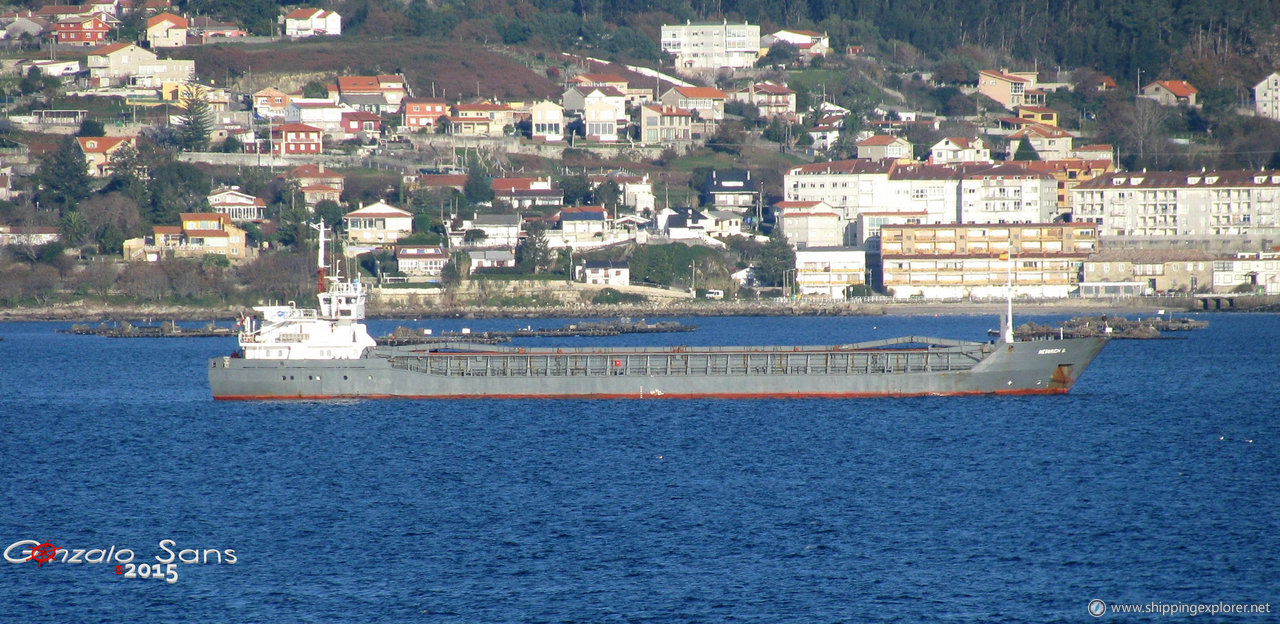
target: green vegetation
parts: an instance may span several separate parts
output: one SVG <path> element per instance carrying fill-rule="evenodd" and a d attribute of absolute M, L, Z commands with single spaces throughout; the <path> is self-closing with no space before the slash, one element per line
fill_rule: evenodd
<path fill-rule="evenodd" d="M 642 295 L 630 293 L 624 293 L 612 288 L 604 288 L 592 297 L 591 303 L 596 304 L 625 304 L 644 303 L 648 299 Z"/>

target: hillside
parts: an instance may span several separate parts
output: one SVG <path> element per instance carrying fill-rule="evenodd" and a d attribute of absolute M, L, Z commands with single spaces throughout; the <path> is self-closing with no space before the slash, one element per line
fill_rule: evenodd
<path fill-rule="evenodd" d="M 556 84 L 506 56 L 490 51 L 478 44 L 459 42 L 442 43 L 432 38 L 405 37 L 389 39 L 370 39 L 350 38 L 255 45 L 237 45 L 193 46 L 176 50 L 174 57 L 195 59 L 202 78 L 215 80 L 221 83 L 226 77 L 237 78 L 252 75 L 315 73 L 350 75 L 403 72 L 418 97 L 430 96 L 433 82 L 438 94 L 454 98 L 460 93 L 469 96 L 479 95 L 507 99 L 542 98 L 558 96 L 561 90 Z"/>

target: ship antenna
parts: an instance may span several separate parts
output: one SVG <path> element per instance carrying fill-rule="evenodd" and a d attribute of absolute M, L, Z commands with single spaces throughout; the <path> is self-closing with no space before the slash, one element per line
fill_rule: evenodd
<path fill-rule="evenodd" d="M 1001 253 L 1001 259 L 1006 261 L 1007 271 L 1006 304 L 1006 312 L 1004 320 L 1002 336 L 1004 341 L 1008 343 L 1014 342 L 1013 315 L 1012 309 L 1013 291 L 1013 284 L 1012 280 L 1013 268 L 1013 261 L 1010 252 Z"/>
<path fill-rule="evenodd" d="M 317 269 L 318 279 L 317 283 L 318 293 L 324 293 L 326 290 L 325 280 L 327 267 L 325 255 L 325 231 L 324 220 L 320 219 L 319 224 L 309 226 L 318 231 L 318 252 Z"/>

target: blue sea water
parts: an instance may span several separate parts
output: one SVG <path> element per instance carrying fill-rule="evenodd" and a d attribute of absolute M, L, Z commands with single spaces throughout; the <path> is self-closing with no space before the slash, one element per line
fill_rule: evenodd
<path fill-rule="evenodd" d="M 1280 385 L 1280 315 L 1209 315 L 1210 327 L 1175 341 L 1112 341 L 1068 396 L 859 400 L 213 402 L 208 395 L 206 358 L 232 351 L 232 339 L 113 339 L 56 334 L 54 323 L 0 323 L 0 486 L 0 547 L 28 539 L 73 549 L 131 549 L 140 564 L 182 549 L 232 551 L 236 559 L 179 565 L 177 582 L 123 578 L 108 563 L 0 563 L 0 620 L 66 622 L 854 622 L 1081 622 L 1091 598 L 1114 603 L 1280 603 Z M 941 317 L 680 319 L 701 326 L 696 333 L 577 340 L 574 344 L 823 344 L 911 334 L 984 339 L 992 317 Z M 374 322 L 375 334 L 403 324 L 442 329 L 560 325 L 552 321 Z M 1276 616 L 1236 615 L 1206 621 L 1265 621 Z"/>

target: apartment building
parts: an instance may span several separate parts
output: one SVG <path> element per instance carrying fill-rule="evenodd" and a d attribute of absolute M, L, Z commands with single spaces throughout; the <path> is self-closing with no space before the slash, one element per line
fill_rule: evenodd
<path fill-rule="evenodd" d="M 661 45 L 663 52 L 674 55 L 676 68 L 686 70 L 715 70 L 723 67 L 744 69 L 753 67 L 760 54 L 760 27 L 749 23 L 735 24 L 724 22 L 687 22 L 683 25 L 661 25 Z"/>

